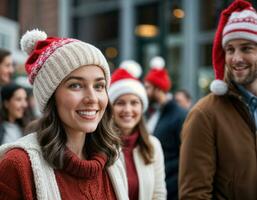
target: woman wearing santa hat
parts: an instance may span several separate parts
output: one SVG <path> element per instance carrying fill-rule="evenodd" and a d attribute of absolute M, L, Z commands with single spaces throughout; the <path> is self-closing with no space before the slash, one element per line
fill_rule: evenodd
<path fill-rule="evenodd" d="M 120 66 L 112 75 L 112 79 L 109 93 L 109 97 L 113 107 L 113 116 L 114 122 L 121 136 L 123 144 L 121 158 L 122 159 L 127 173 L 129 193 L 129 200 L 135 200 L 166 199 L 166 195 L 164 161 L 163 152 L 159 140 L 153 136 L 149 135 L 146 129 L 143 117 L 143 114 L 146 110 L 148 106 L 148 101 L 146 92 L 143 85 L 138 79 L 142 72 L 139 64 L 132 60 L 123 61 Z"/>
<path fill-rule="evenodd" d="M 121 161 L 117 159 L 120 140 L 110 127 L 111 115 L 111 106 L 108 102 L 107 90 L 110 83 L 110 74 L 109 67 L 105 58 L 99 49 L 85 42 L 69 38 L 47 37 L 45 32 L 34 30 L 26 33 L 21 40 L 21 48 L 30 55 L 25 65 L 30 81 L 33 85 L 33 93 L 42 113 L 42 117 L 31 125 L 32 134 L 29 134 L 16 142 L 1 146 L 0 151 L 0 199 L 52 200 L 71 199 L 93 199 L 98 200 L 109 199 L 127 200 L 127 181 L 125 171 Z"/>

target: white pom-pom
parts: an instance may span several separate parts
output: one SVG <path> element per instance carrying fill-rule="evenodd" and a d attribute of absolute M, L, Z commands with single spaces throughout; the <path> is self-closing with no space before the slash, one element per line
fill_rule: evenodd
<path fill-rule="evenodd" d="M 30 54 L 33 50 L 37 42 L 37 41 L 41 40 L 45 40 L 47 38 L 47 34 L 43 31 L 37 30 L 39 29 L 33 29 L 35 30 L 28 31 L 23 35 L 20 41 L 21 49 L 28 54 Z"/>
<path fill-rule="evenodd" d="M 124 69 L 129 73 L 136 78 L 138 78 L 142 75 L 142 71 L 141 67 L 138 63 L 133 60 L 126 60 L 124 61 L 120 64 L 120 68 Z"/>
<path fill-rule="evenodd" d="M 165 66 L 165 62 L 163 58 L 159 56 L 152 58 L 150 62 L 150 67 L 152 68 L 159 69 L 163 69 Z"/>
<path fill-rule="evenodd" d="M 214 94 L 219 95 L 223 95 L 228 91 L 228 87 L 226 83 L 224 81 L 220 80 L 214 80 L 210 85 L 210 89 Z"/>

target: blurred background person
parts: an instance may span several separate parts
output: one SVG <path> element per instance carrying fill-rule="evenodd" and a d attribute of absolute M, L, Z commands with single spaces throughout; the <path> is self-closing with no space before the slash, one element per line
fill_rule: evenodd
<path fill-rule="evenodd" d="M 25 128 L 26 123 L 25 112 L 28 105 L 27 100 L 27 95 L 26 91 L 23 87 L 19 85 L 14 83 L 10 83 L 2 87 L 1 93 L 2 103 L 0 115 L 1 115 L 0 130 L 0 144 L 9 143 L 7 142 L 12 142 L 23 136 L 24 126 Z"/>
<path fill-rule="evenodd" d="M 0 91 L 2 87 L 3 86 L 11 82 L 11 79 L 14 72 L 13 60 L 11 54 L 8 50 L 0 48 Z M 1 102 L 1 97 L 0 99 L 0 104 Z"/>
<path fill-rule="evenodd" d="M 41 113 L 39 109 L 39 106 L 36 104 L 35 99 L 33 92 L 33 90 L 31 84 L 30 84 L 27 76 L 19 76 L 14 79 L 14 82 L 20 85 L 24 88 L 26 89 L 27 95 L 28 108 L 27 109 L 26 116 L 28 120 L 28 121 L 32 121 L 39 118 L 41 115 Z"/>
<path fill-rule="evenodd" d="M 166 182 L 167 190 L 168 194 L 167 199 L 172 200 L 178 199 L 178 166 L 179 158 L 180 136 L 180 132 L 184 121 L 187 114 L 186 110 L 177 105 L 177 103 L 169 92 L 171 88 L 171 81 L 167 71 L 164 67 L 166 63 L 162 57 L 154 57 L 150 62 L 150 66 L 151 68 L 144 78 L 144 82 L 150 104 L 150 106 L 154 105 L 155 109 L 153 113 L 149 116 L 147 123 L 148 127 L 153 135 L 157 137 L 160 141 L 163 149 L 165 161 L 165 166 Z"/>
<path fill-rule="evenodd" d="M 192 98 L 190 94 L 187 90 L 183 89 L 179 89 L 181 90 L 177 90 L 174 95 L 176 102 L 183 108 L 187 110 L 189 110 L 191 108 L 192 104 Z"/>
<path fill-rule="evenodd" d="M 121 136 L 123 144 L 122 153 L 122 159 L 124 162 L 127 174 L 129 190 L 129 196 L 130 200 L 165 199 L 167 194 L 165 183 L 164 161 L 163 152 L 159 140 L 155 137 L 150 135 L 147 131 L 143 117 L 143 112 L 148 108 L 148 101 L 146 92 L 142 83 L 136 78 L 139 78 L 142 72 L 139 64 L 132 60 L 126 60 L 120 64 L 120 66 L 112 75 L 112 80 L 109 92 L 110 100 L 113 105 L 113 114 L 114 122 Z"/>

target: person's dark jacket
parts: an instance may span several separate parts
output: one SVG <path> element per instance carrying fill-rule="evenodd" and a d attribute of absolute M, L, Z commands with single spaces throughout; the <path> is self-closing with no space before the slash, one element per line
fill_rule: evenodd
<path fill-rule="evenodd" d="M 180 107 L 174 100 L 169 100 L 161 109 L 161 114 L 154 131 L 154 134 L 160 141 L 163 149 L 165 161 L 166 185 L 168 194 L 167 199 L 170 200 L 174 200 L 178 199 L 178 170 L 179 156 L 180 138 L 180 134 L 182 126 L 187 114 L 187 111 Z"/>

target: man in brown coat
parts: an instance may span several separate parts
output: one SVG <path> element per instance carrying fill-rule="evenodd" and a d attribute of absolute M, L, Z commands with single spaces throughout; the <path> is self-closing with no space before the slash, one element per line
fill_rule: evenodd
<path fill-rule="evenodd" d="M 256 137 L 257 111 L 257 42 L 257 14 L 248 1 L 238 0 L 232 3 L 227 9 L 222 12 L 213 45 L 213 63 L 216 79 L 211 85 L 211 89 L 212 93 L 202 99 L 193 107 L 186 120 L 182 132 L 182 140 L 179 171 L 179 199 L 183 200 L 188 199 L 201 199 L 205 200 L 212 199 L 224 200 L 222 199 L 257 200 L 257 141 Z"/>

